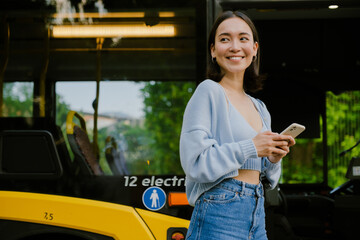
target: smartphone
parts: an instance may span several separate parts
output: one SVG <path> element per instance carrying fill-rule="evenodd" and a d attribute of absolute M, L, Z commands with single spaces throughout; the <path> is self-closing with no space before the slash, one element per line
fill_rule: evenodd
<path fill-rule="evenodd" d="M 292 124 L 285 129 L 285 130 L 280 133 L 280 134 L 285 135 L 289 135 L 293 137 L 294 138 L 296 137 L 305 130 L 305 126 L 301 125 L 302 124 L 293 123 Z"/>

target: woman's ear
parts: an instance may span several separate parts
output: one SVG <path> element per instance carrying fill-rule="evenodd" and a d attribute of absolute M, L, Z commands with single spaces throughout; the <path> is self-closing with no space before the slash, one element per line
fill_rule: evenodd
<path fill-rule="evenodd" d="M 210 49 L 211 54 L 211 58 L 216 58 L 215 52 L 215 48 L 214 44 L 211 44 Z"/>
<path fill-rule="evenodd" d="M 253 49 L 255 52 L 257 56 L 257 53 L 259 45 L 257 41 L 255 41 L 253 45 Z"/>

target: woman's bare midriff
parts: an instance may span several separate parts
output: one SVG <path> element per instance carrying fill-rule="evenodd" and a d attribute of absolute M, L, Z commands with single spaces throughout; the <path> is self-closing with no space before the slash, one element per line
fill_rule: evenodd
<path fill-rule="evenodd" d="M 237 180 L 252 184 L 259 184 L 260 174 L 260 172 L 255 170 L 243 169 L 239 169 L 238 172 L 239 173 L 238 176 L 234 177 L 234 179 L 238 179 Z"/>

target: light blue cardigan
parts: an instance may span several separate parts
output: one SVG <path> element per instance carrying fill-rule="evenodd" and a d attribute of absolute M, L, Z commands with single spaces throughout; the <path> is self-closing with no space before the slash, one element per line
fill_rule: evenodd
<path fill-rule="evenodd" d="M 281 171 L 281 161 L 275 164 L 271 163 L 267 158 L 261 158 L 257 156 L 257 151 L 251 138 L 240 141 L 235 141 L 232 132 L 239 131 L 250 126 L 239 125 L 237 129 L 231 129 L 228 101 L 224 90 L 221 85 L 214 81 L 208 79 L 199 84 L 193 95 L 188 103 L 184 113 L 183 123 L 180 140 L 180 155 L 181 163 L 186 175 L 186 193 L 190 205 L 194 206 L 196 201 L 201 194 L 210 189 L 225 179 L 238 176 L 238 169 L 242 168 L 245 163 L 247 169 L 253 169 L 258 171 L 269 180 L 272 188 L 275 187 L 279 179 Z M 263 102 L 249 96 L 258 110 L 265 124 L 264 130 L 271 130 L 270 115 Z"/>

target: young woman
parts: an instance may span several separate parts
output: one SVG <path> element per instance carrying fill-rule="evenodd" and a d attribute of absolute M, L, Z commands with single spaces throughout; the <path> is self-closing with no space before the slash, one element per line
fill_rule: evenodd
<path fill-rule="evenodd" d="M 200 239 L 212 240 L 266 239 L 263 188 L 259 180 L 265 176 L 274 188 L 280 178 L 281 160 L 289 151 L 289 147 L 296 143 L 291 136 L 285 136 L 271 132 L 270 123 L 270 115 L 263 102 L 250 96 L 245 92 L 254 92 L 262 88 L 262 78 L 259 74 L 259 42 L 258 35 L 253 23 L 247 16 L 240 12 L 227 11 L 221 14 L 215 22 L 209 37 L 209 59 L 208 79 L 200 83 L 189 102 L 185 110 L 180 141 L 180 153 L 181 163 L 186 175 L 186 190 L 189 204 L 195 206 L 193 212 L 187 236 L 187 240 Z"/>

